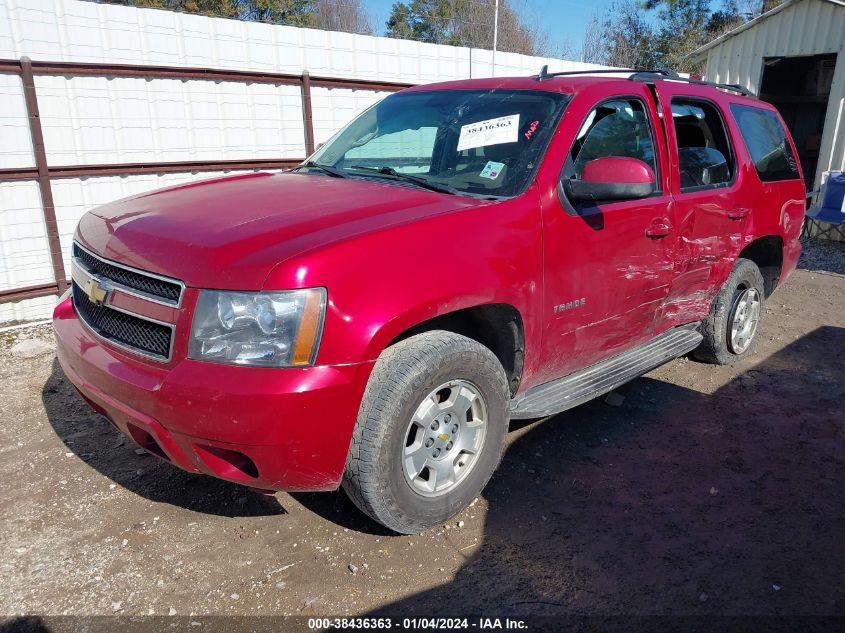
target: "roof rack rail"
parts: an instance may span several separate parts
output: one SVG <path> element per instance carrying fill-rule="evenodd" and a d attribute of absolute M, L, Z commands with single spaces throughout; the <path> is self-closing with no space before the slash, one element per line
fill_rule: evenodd
<path fill-rule="evenodd" d="M 671 77 L 667 77 L 660 73 L 655 73 L 652 71 L 642 71 L 631 75 L 628 80 L 637 81 L 648 82 L 661 79 L 665 79 L 698 85 L 710 86 L 720 89 L 737 93 L 744 96 L 756 98 L 756 94 L 740 85 L 736 84 L 726 84 L 698 79 L 688 78 L 682 77 L 676 74 Z"/>
<path fill-rule="evenodd" d="M 677 77 L 677 73 L 663 69 L 629 69 L 625 68 L 611 69 L 578 70 L 576 71 L 565 71 L 550 73 L 548 71 L 548 65 L 544 65 L 539 73 L 535 78 L 538 82 L 555 77 L 562 76 L 599 74 L 634 74 L 645 73 L 658 74 L 667 77 Z"/>
<path fill-rule="evenodd" d="M 725 84 L 683 77 L 672 71 L 665 69 L 604 69 L 569 71 L 549 73 L 548 66 L 544 65 L 535 79 L 541 81 L 555 77 L 600 74 L 629 74 L 628 79 L 632 81 L 649 82 L 657 80 L 666 80 L 683 82 L 698 85 L 703 85 L 737 93 L 744 96 L 756 98 L 756 94 L 737 84 Z"/>

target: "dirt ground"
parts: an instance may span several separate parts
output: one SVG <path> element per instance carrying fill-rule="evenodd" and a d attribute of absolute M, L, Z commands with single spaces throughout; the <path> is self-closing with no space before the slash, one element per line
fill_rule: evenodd
<path fill-rule="evenodd" d="M 188 474 L 144 454 L 86 406 L 63 377 L 50 352 L 28 360 L 11 356 L 9 334 L 0 344 L 0 614 L 272 614 L 333 615 L 377 613 L 400 615 L 508 614 L 845 615 L 845 413 L 845 274 L 843 250 L 835 258 L 813 257 L 767 303 L 760 354 L 736 367 L 715 367 L 680 358 L 617 390 L 625 399 L 618 407 L 598 400 L 561 415 L 512 429 L 502 466 L 479 500 L 450 524 L 418 536 L 393 536 L 360 515 L 342 493 L 258 495 L 236 485 Z M 19 332 L 18 336 L 50 338 L 49 328 Z"/>

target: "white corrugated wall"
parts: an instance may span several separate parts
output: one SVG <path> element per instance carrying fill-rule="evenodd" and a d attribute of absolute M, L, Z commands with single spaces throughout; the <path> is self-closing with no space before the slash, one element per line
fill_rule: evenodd
<path fill-rule="evenodd" d="M 0 0 L 0 58 L 17 59 L 25 55 L 34 60 L 199 67 L 300 74 L 307 69 L 312 75 L 413 83 L 423 83 L 479 76 L 533 75 L 546 63 L 552 70 L 593 69 L 594 65 L 498 52 L 494 74 L 490 51 L 240 21 L 71 0 Z M 36 76 L 35 81 L 49 165 L 68 165 L 304 157 L 305 149 L 299 87 L 222 81 L 127 78 Z M 0 182 L 0 291 L 53 281 L 37 183 L 33 181 Z M 209 172 L 54 179 L 52 183 L 58 226 L 66 263 L 73 231 L 80 216 L 88 209 L 111 200 L 158 187 L 218 175 Z M 34 161 L 19 76 L 0 74 L 0 168 L 33 167 Z M 322 143 L 355 115 L 388 93 L 316 87 L 311 88 L 315 142 Z M 54 299 L 46 298 L 0 305 L 0 323 L 48 317 Z"/>
<path fill-rule="evenodd" d="M 821 172 L 831 170 L 845 170 L 845 5 L 824 0 L 798 0 L 771 15 L 762 17 L 758 22 L 721 41 L 705 52 L 706 56 L 705 80 L 742 85 L 757 93 L 762 79 L 763 61 L 764 57 L 814 55 L 832 53 L 838 54 L 825 121 L 818 166 L 814 182 L 818 186 Z"/>

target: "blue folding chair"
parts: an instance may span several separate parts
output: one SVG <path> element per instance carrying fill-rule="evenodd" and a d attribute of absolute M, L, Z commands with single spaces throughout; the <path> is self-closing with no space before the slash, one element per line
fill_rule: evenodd
<path fill-rule="evenodd" d="M 815 237 L 830 239 L 833 233 L 839 235 L 840 239 L 845 240 L 845 172 L 832 171 L 819 191 L 819 198 L 821 198 L 821 206 L 814 205 L 807 209 L 803 233 Z M 817 230 L 814 234 L 813 227 Z"/>

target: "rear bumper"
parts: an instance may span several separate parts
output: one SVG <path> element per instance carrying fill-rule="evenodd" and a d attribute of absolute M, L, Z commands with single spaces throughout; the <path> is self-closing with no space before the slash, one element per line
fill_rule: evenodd
<path fill-rule="evenodd" d="M 58 304 L 54 316 L 58 359 L 67 377 L 91 405 L 106 417 L 123 433 L 154 454 L 189 472 L 203 473 L 250 486 L 275 490 L 331 490 L 339 486 L 357 412 L 374 362 L 350 365 L 287 369 L 240 367 L 181 359 L 164 365 L 141 359 L 101 341 L 79 321 L 70 299 Z"/>

